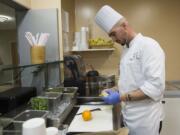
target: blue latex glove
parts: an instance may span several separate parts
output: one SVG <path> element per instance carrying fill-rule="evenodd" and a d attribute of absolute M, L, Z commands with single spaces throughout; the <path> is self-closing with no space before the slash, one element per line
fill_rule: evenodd
<path fill-rule="evenodd" d="M 117 91 L 107 90 L 106 93 L 107 91 L 108 95 L 109 96 L 103 97 L 104 102 L 110 104 L 116 104 L 120 102 L 120 95 Z"/>

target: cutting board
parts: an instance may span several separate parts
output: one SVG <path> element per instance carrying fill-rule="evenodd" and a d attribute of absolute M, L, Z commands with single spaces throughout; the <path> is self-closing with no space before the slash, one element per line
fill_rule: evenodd
<path fill-rule="evenodd" d="M 77 113 L 80 113 L 87 109 L 91 110 L 92 109 L 100 108 L 103 110 L 99 111 L 96 111 L 92 112 L 92 120 L 88 121 L 84 121 L 82 118 L 82 115 L 75 115 L 75 116 L 70 125 L 68 129 L 68 132 L 91 132 L 108 131 L 113 130 L 113 119 L 112 110 L 112 106 L 108 105 L 81 105 Z"/>

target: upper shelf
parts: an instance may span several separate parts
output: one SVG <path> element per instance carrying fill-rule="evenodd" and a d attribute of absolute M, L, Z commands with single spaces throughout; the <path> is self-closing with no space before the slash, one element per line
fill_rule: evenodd
<path fill-rule="evenodd" d="M 63 63 L 65 61 L 60 60 L 62 61 L 57 60 L 59 61 L 52 61 L 38 64 L 34 64 L 22 65 L 18 66 L 6 65 L 0 68 L 1 71 L 11 70 L 14 69 L 25 68 L 35 66 L 39 66 L 43 65 L 41 66 L 46 65 L 59 63 Z"/>
<path fill-rule="evenodd" d="M 116 49 L 114 48 L 107 48 L 103 49 L 94 49 L 80 50 L 72 50 L 72 52 L 93 52 L 106 51 L 114 51 Z"/>

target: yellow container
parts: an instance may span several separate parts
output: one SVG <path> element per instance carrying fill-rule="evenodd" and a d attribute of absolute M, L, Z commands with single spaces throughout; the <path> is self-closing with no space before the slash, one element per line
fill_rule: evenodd
<path fill-rule="evenodd" d="M 45 61 L 45 47 L 43 46 L 34 46 L 32 47 L 31 48 L 31 63 L 34 64 L 38 64 L 46 62 Z"/>

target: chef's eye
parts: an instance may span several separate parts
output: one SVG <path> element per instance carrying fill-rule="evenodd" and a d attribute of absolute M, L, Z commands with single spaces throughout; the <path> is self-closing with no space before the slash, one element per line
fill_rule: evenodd
<path fill-rule="evenodd" d="M 114 37 L 116 33 L 115 32 L 111 32 L 109 35 L 109 37 Z"/>

